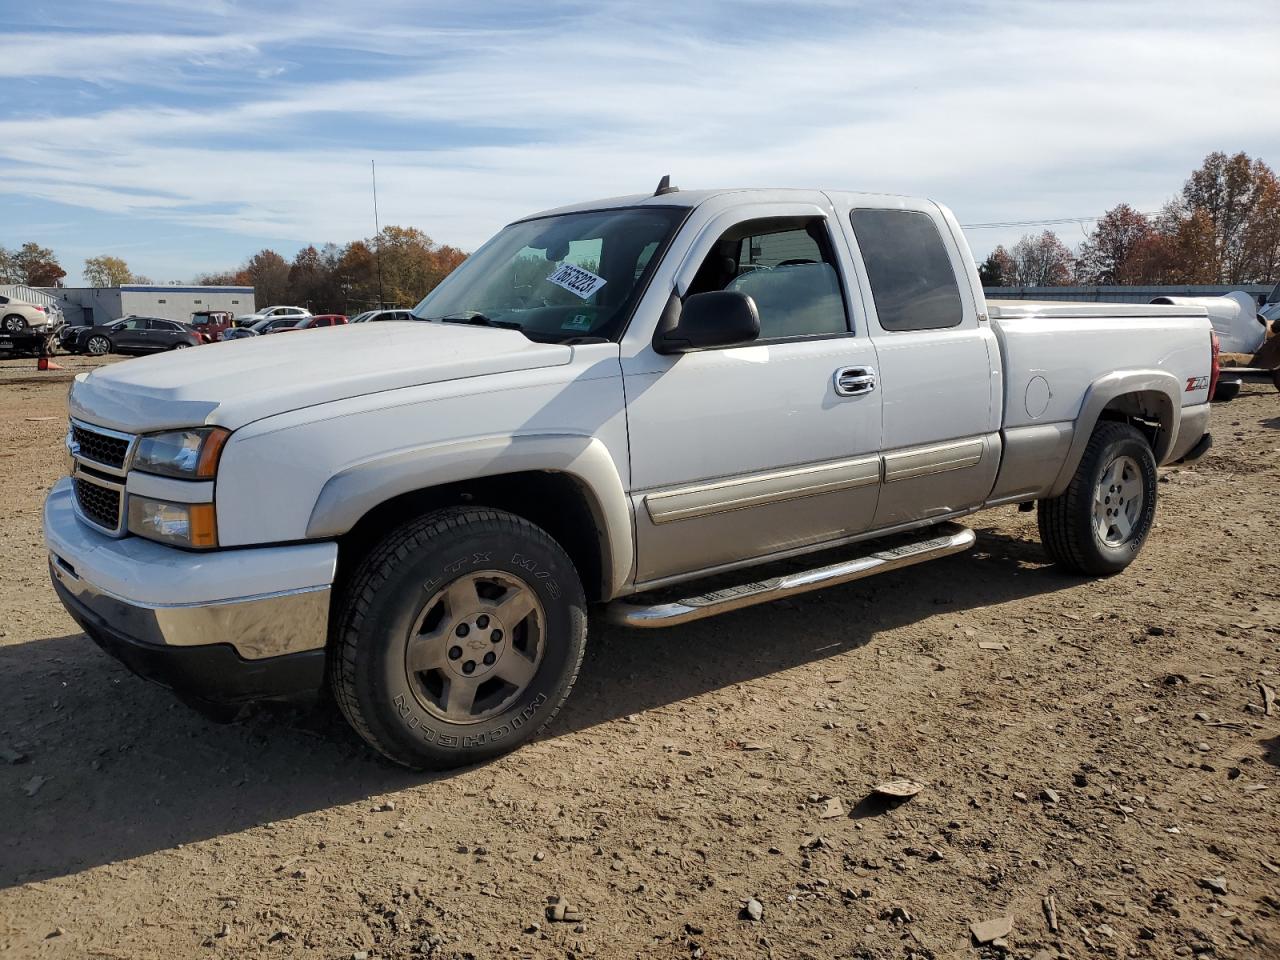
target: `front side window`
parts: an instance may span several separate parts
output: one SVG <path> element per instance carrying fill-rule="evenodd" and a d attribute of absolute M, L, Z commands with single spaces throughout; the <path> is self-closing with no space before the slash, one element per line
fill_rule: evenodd
<path fill-rule="evenodd" d="M 664 248 L 687 213 L 686 208 L 646 206 L 567 214 L 511 224 L 467 259 L 411 312 L 414 319 L 478 323 L 519 329 L 532 339 L 554 342 L 585 337 L 618 340 L 658 260 L 653 251 Z"/>
<path fill-rule="evenodd" d="M 932 218 L 921 212 L 884 209 L 856 209 L 851 212 L 850 218 L 868 275 L 880 325 L 886 331 L 930 330 L 958 326 L 963 320 L 963 308 L 958 285 L 945 245 Z"/>
<path fill-rule="evenodd" d="M 732 227 L 719 238 L 699 268 L 686 295 L 725 289 L 745 293 L 754 300 L 760 319 L 760 341 L 848 333 L 848 322 L 833 247 L 823 218 L 770 218 L 743 222 Z"/>

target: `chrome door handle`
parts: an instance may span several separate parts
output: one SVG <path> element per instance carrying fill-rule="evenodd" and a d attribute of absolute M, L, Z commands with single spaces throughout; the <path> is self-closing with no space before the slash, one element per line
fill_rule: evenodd
<path fill-rule="evenodd" d="M 837 395 L 842 396 L 854 396 L 867 394 L 872 392 L 876 389 L 877 379 L 875 368 L 864 366 L 843 367 L 836 371 L 833 378 L 834 388 Z"/>

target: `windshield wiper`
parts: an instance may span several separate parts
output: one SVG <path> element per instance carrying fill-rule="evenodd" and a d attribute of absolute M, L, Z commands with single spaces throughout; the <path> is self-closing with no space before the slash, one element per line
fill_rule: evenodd
<path fill-rule="evenodd" d="M 435 318 L 429 318 L 427 320 L 451 323 L 463 323 L 471 325 L 484 326 L 506 329 L 523 330 L 518 322 L 495 320 L 478 311 L 467 311 Z"/>

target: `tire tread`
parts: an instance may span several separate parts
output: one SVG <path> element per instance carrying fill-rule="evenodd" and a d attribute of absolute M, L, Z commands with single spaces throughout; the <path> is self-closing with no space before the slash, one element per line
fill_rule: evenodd
<path fill-rule="evenodd" d="M 1136 438 L 1146 443 L 1146 439 L 1137 429 L 1126 423 L 1114 421 L 1102 421 L 1095 427 L 1086 446 L 1076 471 L 1064 492 L 1059 496 L 1038 501 L 1037 516 L 1040 539 L 1051 560 L 1057 565 L 1075 573 L 1092 574 L 1097 572 L 1091 563 L 1078 527 L 1075 522 L 1081 510 L 1091 510 L 1092 488 L 1090 482 L 1090 467 L 1106 447 L 1119 440 Z"/>
<path fill-rule="evenodd" d="M 449 507 L 428 512 L 402 525 L 365 556 L 352 578 L 330 650 L 332 692 L 343 715 L 360 736 L 385 757 L 399 764 L 415 766 L 418 761 L 376 732 L 366 717 L 356 689 L 356 666 L 360 633 L 374 597 L 388 580 L 390 568 L 398 561 L 403 562 L 418 550 L 428 549 L 438 538 L 462 532 L 481 523 L 496 533 L 531 537 L 562 553 L 564 549 L 541 528 L 515 514 L 486 507 Z M 537 736 L 557 715 L 579 675 L 585 649 L 585 645 L 571 665 L 571 673 L 565 696 L 552 704 L 531 736 Z"/>

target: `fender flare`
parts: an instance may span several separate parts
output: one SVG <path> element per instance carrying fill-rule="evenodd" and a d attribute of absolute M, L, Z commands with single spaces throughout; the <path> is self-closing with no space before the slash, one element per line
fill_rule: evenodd
<path fill-rule="evenodd" d="M 1154 451 L 1157 464 L 1166 463 L 1180 428 L 1182 382 L 1173 374 L 1163 370 L 1149 369 L 1113 372 L 1093 381 L 1086 390 L 1080 411 L 1074 422 L 1072 440 L 1064 464 L 1046 497 L 1054 497 L 1063 493 L 1077 470 L 1090 437 L 1104 410 L 1115 399 L 1130 394 L 1144 393 L 1157 395 L 1162 427 Z"/>
<path fill-rule="evenodd" d="M 614 597 L 631 578 L 635 559 L 633 525 L 628 499 L 616 465 L 606 446 L 596 437 L 567 434 L 506 435 L 441 442 L 387 453 L 353 464 L 332 475 L 322 488 L 308 520 L 306 538 L 333 538 L 348 532 L 369 511 L 394 497 L 454 482 L 531 471 L 543 471 L 567 474 L 579 484 L 598 527 L 605 595 Z"/>

